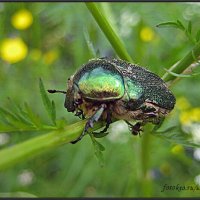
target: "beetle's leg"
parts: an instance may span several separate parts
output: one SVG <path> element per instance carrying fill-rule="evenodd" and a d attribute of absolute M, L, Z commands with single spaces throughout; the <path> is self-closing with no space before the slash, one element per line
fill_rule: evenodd
<path fill-rule="evenodd" d="M 143 131 L 142 126 L 145 125 L 141 122 L 138 122 L 134 125 L 133 125 L 129 122 L 126 120 L 125 121 L 128 125 L 132 134 L 134 135 L 138 135 L 138 133 L 140 137 L 140 132 Z"/>
<path fill-rule="evenodd" d="M 156 121 L 153 122 L 155 125 L 152 131 L 155 131 L 160 128 L 164 121 L 165 117 L 159 117 L 161 118 L 157 118 Z"/>
<path fill-rule="evenodd" d="M 100 138 L 105 136 L 109 133 L 107 132 L 106 132 L 112 122 L 111 117 L 111 113 L 110 109 L 107 109 L 107 113 L 106 124 L 105 128 L 101 131 L 99 132 L 95 132 L 91 133 L 95 136 L 93 137 Z"/>
<path fill-rule="evenodd" d="M 134 135 L 138 135 L 138 133 L 140 137 L 140 132 L 143 131 L 142 126 L 143 128 L 143 124 L 144 123 L 138 122 L 133 126 L 132 127 L 132 134 Z"/>
<path fill-rule="evenodd" d="M 82 139 L 82 138 L 88 130 L 88 129 L 93 127 L 94 122 L 97 122 L 101 116 L 103 112 L 106 107 L 106 106 L 105 104 L 101 104 L 101 105 L 97 111 L 96 110 L 95 114 L 90 117 L 87 122 L 81 135 L 75 140 L 70 143 L 75 144 L 77 142 Z"/>
<path fill-rule="evenodd" d="M 75 114 L 75 116 L 77 116 L 82 119 L 85 119 L 85 117 L 83 112 L 79 107 Z"/>
<path fill-rule="evenodd" d="M 82 104 L 83 103 L 82 99 L 77 99 L 74 101 L 74 105 L 77 109 L 75 115 L 76 116 L 77 116 L 81 119 L 85 119 L 85 117 L 82 108 L 81 110 L 78 106 Z"/>
<path fill-rule="evenodd" d="M 80 116 L 82 113 L 82 111 L 78 109 L 75 114 L 75 116 L 81 117 Z"/>

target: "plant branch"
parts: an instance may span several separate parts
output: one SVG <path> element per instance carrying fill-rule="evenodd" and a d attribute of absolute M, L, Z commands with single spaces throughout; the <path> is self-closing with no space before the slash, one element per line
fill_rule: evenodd
<path fill-rule="evenodd" d="M 41 135 L 23 142 L 19 144 L 12 146 L 0 151 L 0 170 L 13 166 L 21 161 L 30 159 L 36 155 L 41 154 L 49 150 L 57 147 L 63 144 L 68 143 L 71 141 L 75 140 L 80 134 L 82 132 L 86 122 L 86 120 L 85 120 L 69 125 L 62 129 L 55 130 L 49 133 Z M 92 130 L 96 130 L 103 126 L 103 123 L 97 122 Z"/>
<path fill-rule="evenodd" d="M 200 54 L 200 42 L 198 42 L 188 54 L 179 61 L 172 66 L 172 67 L 168 70 L 173 72 L 179 74 L 180 74 L 186 70 L 193 62 L 197 61 L 197 59 Z M 176 79 L 176 77 L 172 75 L 167 72 L 163 75 L 162 79 L 167 82 L 168 81 L 172 81 Z"/>
<path fill-rule="evenodd" d="M 113 48 L 116 52 L 119 57 L 124 60 L 126 60 L 132 62 L 133 62 L 132 58 L 131 57 L 128 53 L 122 41 L 115 31 L 114 30 L 111 25 L 108 21 L 106 17 L 103 14 L 100 7 L 98 7 L 96 3 L 89 2 L 91 3 L 85 3 L 88 9 L 95 19 L 101 29 L 104 33 L 106 37 L 109 41 Z"/>

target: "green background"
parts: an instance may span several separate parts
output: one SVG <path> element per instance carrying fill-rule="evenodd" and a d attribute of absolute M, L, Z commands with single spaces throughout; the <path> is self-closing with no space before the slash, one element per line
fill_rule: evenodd
<path fill-rule="evenodd" d="M 140 137 L 133 137 L 123 123 L 112 124 L 109 135 L 99 140 L 107 149 L 104 153 L 105 163 L 104 167 L 100 166 L 94 154 L 93 146 L 89 136 L 85 136 L 82 140 L 75 145 L 70 144 L 61 146 L 54 150 L 26 161 L 0 172 L 0 196 L 8 195 L 19 196 L 34 195 L 40 197 L 136 197 L 150 196 L 161 197 L 175 196 L 180 197 L 191 196 L 195 197 L 199 196 L 200 192 L 187 190 L 182 191 L 172 190 L 161 191 L 164 185 L 173 186 L 179 184 L 183 186 L 195 185 L 194 178 L 200 174 L 199 161 L 193 158 L 194 148 L 184 146 L 181 152 L 173 153 L 172 148 L 177 145 L 150 135 L 151 146 L 149 150 L 148 169 L 148 176 L 146 181 L 140 179 L 141 169 L 139 147 Z M 28 54 L 24 60 L 14 64 L 9 64 L 0 59 L 0 106 L 9 109 L 11 103 L 7 100 L 8 96 L 15 102 L 19 104 L 26 102 L 43 118 L 45 122 L 49 123 L 42 102 L 38 84 L 41 77 L 46 88 L 65 90 L 67 79 L 71 75 L 92 57 L 84 36 L 84 31 L 87 30 L 95 50 L 100 57 L 107 56 L 117 57 L 110 44 L 92 17 L 84 3 L 0 3 L 0 40 L 13 36 L 21 37 L 28 46 Z M 161 76 L 165 73 L 164 68 L 168 68 L 183 57 L 194 46 L 181 31 L 173 28 L 157 28 L 156 25 L 163 22 L 180 20 L 187 25 L 188 21 L 192 21 L 194 33 L 198 30 L 200 18 L 200 3 L 164 3 L 101 3 L 106 15 L 113 25 L 117 33 L 121 36 L 128 51 L 135 63 L 145 67 Z M 200 77 L 182 78 L 172 89 L 176 98 L 185 96 L 193 107 L 198 107 L 200 102 L 199 85 Z M 11 15 L 21 8 L 27 8 L 33 15 L 33 24 L 26 30 L 16 30 L 11 23 Z M 58 118 L 64 118 L 69 124 L 81 120 L 64 109 L 64 96 L 59 94 L 48 96 L 55 102 Z M 9 133 L 9 143 L 0 146 L 1 149 L 42 134 L 37 132 Z M 143 41 L 140 36 L 140 31 L 146 26 L 152 29 L 157 39 L 148 42 Z M 51 50 L 58 52 L 58 57 L 50 64 L 44 61 L 44 54 Z M 20 177 L 26 170 L 33 180 L 26 184 L 20 182 Z M 39 59 L 34 59 L 31 53 L 36 49 L 42 53 Z M 178 119 L 178 114 L 170 118 L 180 126 Z M 140 186 L 142 181 L 144 187 Z M 26 192 L 26 194 L 18 192 Z"/>

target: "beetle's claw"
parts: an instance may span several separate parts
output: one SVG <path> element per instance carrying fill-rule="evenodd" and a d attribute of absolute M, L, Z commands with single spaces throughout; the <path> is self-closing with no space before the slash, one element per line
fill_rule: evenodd
<path fill-rule="evenodd" d="M 75 116 L 77 116 L 81 119 L 85 119 L 85 117 L 83 111 L 80 109 L 78 109 L 75 114 Z"/>
<path fill-rule="evenodd" d="M 144 124 L 142 122 L 138 122 L 134 125 L 133 125 L 129 122 L 125 120 L 126 124 L 127 123 L 129 127 L 129 129 L 133 135 L 139 135 L 140 137 L 140 132 L 143 132 L 143 128 L 142 127 Z"/>
<path fill-rule="evenodd" d="M 92 117 L 90 117 L 86 124 L 84 129 L 81 135 L 75 140 L 70 143 L 74 144 L 82 139 L 82 138 L 88 130 L 88 129 L 93 127 L 95 121 L 96 122 L 97 122 L 101 116 L 103 112 L 106 107 L 105 104 L 102 104 L 100 107 Z"/>
<path fill-rule="evenodd" d="M 139 122 L 137 123 L 133 126 L 131 127 L 131 131 L 133 135 L 138 135 L 138 133 L 140 137 L 140 132 L 142 132 L 143 131 L 142 124 Z"/>
<path fill-rule="evenodd" d="M 106 125 L 104 129 L 102 131 L 98 132 L 93 132 L 91 133 L 95 136 L 93 137 L 99 138 L 103 137 L 109 134 L 108 133 L 107 131 L 109 127 L 112 122 L 111 117 L 111 113 L 108 107 L 107 109 L 107 114 Z"/>

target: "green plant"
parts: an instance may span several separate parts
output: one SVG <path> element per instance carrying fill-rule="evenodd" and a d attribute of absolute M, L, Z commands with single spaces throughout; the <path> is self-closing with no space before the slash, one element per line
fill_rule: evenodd
<path fill-rule="evenodd" d="M 28 140 L 15 145 L 15 146 L 6 148 L 0 151 L 0 169 L 4 169 L 13 166 L 20 161 L 30 159 L 34 156 L 41 154 L 49 150 L 52 150 L 63 144 L 68 143 L 76 138 L 81 132 L 85 124 L 85 120 L 74 124 L 68 124 L 63 120 L 56 119 L 56 110 L 54 102 L 51 102 L 45 91 L 42 81 L 40 79 L 40 91 L 43 101 L 45 107 L 50 120 L 50 124 L 46 124 L 30 107 L 26 102 L 24 107 L 18 106 L 12 102 L 13 108 L 11 111 L 4 108 L 0 109 L 1 124 L 0 129 L 1 132 L 18 132 L 33 131 L 38 134 L 42 133 L 42 136 L 37 136 Z M 171 123 L 165 123 L 160 127 L 153 127 L 150 125 L 145 128 L 145 132 L 139 143 L 140 156 L 139 155 L 142 168 L 140 173 L 142 190 L 145 192 L 148 197 L 151 191 L 145 191 L 146 186 L 151 184 L 147 176 L 147 172 L 149 159 L 150 139 L 149 141 L 150 132 L 155 136 L 157 136 L 165 140 L 168 140 L 174 143 L 179 143 L 187 146 L 198 147 L 200 146 L 194 143 L 176 127 L 171 126 Z M 101 7 L 94 3 L 86 3 L 86 6 L 94 17 L 100 28 L 107 38 L 118 56 L 121 58 L 132 62 L 132 58 L 127 52 L 120 37 L 116 33 L 107 19 L 104 15 Z M 174 65 L 163 75 L 163 79 L 171 84 L 176 78 L 175 73 L 180 77 L 183 72 L 188 69 L 192 63 L 196 61 L 200 54 L 200 44 L 197 39 L 193 48 L 187 55 Z M 94 139 L 91 134 L 92 141 L 94 145 L 95 152 L 101 163 L 103 163 L 102 152 L 104 149 L 101 144 Z M 181 22 L 177 22 L 175 26 L 180 28 L 182 30 L 186 30 L 187 35 L 191 38 L 191 23 L 189 23 L 187 29 L 183 26 Z M 86 33 L 85 37 L 92 55 L 94 56 L 95 52 L 92 48 L 92 43 Z M 103 126 L 103 123 L 97 123 L 93 131 Z"/>

